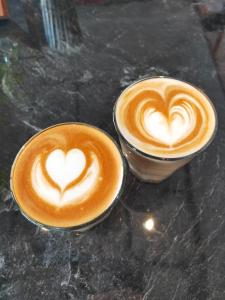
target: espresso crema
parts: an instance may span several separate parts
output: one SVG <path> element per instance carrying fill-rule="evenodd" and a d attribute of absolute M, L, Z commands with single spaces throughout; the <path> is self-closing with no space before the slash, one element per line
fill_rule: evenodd
<path fill-rule="evenodd" d="M 216 123 L 216 117 L 214 108 L 207 96 L 201 91 L 189 84 L 181 81 L 169 78 L 158 77 L 144 80 L 136 83 L 127 88 L 121 95 L 116 103 L 115 112 L 116 124 L 122 136 L 133 146 L 137 149 L 145 153 L 156 157 L 169 158 L 178 158 L 193 154 L 204 147 L 208 143 L 215 131 Z"/>
<path fill-rule="evenodd" d="M 77 226 L 89 222 L 93 220 L 102 214 L 110 207 L 120 191 L 123 179 L 123 162 L 119 150 L 111 138 L 100 130 L 94 127 L 88 125 L 76 123 L 68 123 L 66 124 L 60 124 L 49 128 L 36 135 L 27 142 L 17 156 L 14 163 L 11 174 L 11 187 L 15 198 L 24 213 L 33 220 L 42 224 L 59 227 L 68 227 Z"/>

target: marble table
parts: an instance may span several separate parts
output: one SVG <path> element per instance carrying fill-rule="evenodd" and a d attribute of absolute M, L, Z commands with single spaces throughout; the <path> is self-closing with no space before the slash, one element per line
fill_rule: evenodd
<path fill-rule="evenodd" d="M 151 0 L 147 1 L 111 0 L 9 0 L 10 20 L 0 22 L 0 255 L 0 300 L 7 300 L 118 300 L 207 300 L 225 300 L 225 104 L 224 93 L 204 34 L 195 3 L 185 0 Z M 197 156 L 192 162 L 158 185 L 141 183 L 128 173 L 126 187 L 120 201 L 111 214 L 104 222 L 83 234 L 44 231 L 30 223 L 22 216 L 10 195 L 9 186 L 10 167 L 17 152 L 26 140 L 41 129 L 56 123 L 70 121 L 87 122 L 102 128 L 117 139 L 112 119 L 112 110 L 115 100 L 123 89 L 135 80 L 150 75 L 167 75 L 186 80 L 202 87 L 211 98 L 218 112 L 219 126 L 216 138 L 207 150 Z M 144 223 L 150 219 L 154 224 L 154 228 L 145 229 Z"/>

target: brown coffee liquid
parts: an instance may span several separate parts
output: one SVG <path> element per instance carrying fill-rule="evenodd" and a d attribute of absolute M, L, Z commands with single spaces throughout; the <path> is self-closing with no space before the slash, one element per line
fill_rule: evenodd
<path fill-rule="evenodd" d="M 169 78 L 159 78 L 161 77 L 144 80 L 136 83 L 127 88 L 121 95 L 117 101 L 115 113 L 116 121 L 118 128 L 123 137 L 132 145 L 143 152 L 157 157 L 168 158 L 174 158 L 186 156 L 196 152 L 205 146 L 212 136 L 215 130 L 216 122 L 215 110 L 206 95 L 196 88 L 187 83 L 177 80 Z"/>
<path fill-rule="evenodd" d="M 13 193 L 17 202 L 25 214 L 32 219 L 42 224 L 59 227 L 68 227 L 80 225 L 89 222 L 101 215 L 112 203 L 116 197 L 122 185 L 123 173 L 123 164 L 121 156 L 115 144 L 106 134 L 94 127 L 83 124 L 73 123 L 61 124 L 47 129 L 38 134 L 28 141 L 19 153 L 13 165 L 11 176 L 11 185 Z"/>

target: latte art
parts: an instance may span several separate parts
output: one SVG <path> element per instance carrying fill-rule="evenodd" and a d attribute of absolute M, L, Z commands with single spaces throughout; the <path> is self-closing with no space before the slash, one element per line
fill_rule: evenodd
<path fill-rule="evenodd" d="M 148 134 L 148 138 L 153 138 L 151 139 L 157 141 L 160 143 L 170 146 L 176 145 L 180 141 L 189 135 L 194 129 L 196 125 L 196 113 L 191 105 L 185 103 L 179 105 L 168 108 L 168 116 L 159 111 L 154 108 L 150 108 L 143 112 L 143 119 L 141 122 L 140 130 L 144 129 L 144 131 Z"/>
<path fill-rule="evenodd" d="M 86 159 L 85 155 L 81 150 L 77 149 L 71 149 L 66 153 L 65 153 L 60 149 L 56 149 L 51 152 L 48 156 L 45 163 L 46 171 L 47 169 L 48 174 L 52 179 L 58 186 L 62 191 L 66 188 L 68 184 L 78 177 L 80 176 L 84 169 L 86 164 Z"/>
<path fill-rule="evenodd" d="M 120 190 L 122 184 L 123 174 L 123 164 L 121 156 L 114 142 L 105 134 L 101 131 L 93 127 L 83 124 L 70 123 L 58 125 L 43 131 L 30 140 L 20 152 L 12 170 L 12 190 L 19 205 L 26 214 L 31 218 L 43 224 L 60 227 L 67 227 L 80 225 L 88 222 L 96 218 L 110 207 Z"/>
<path fill-rule="evenodd" d="M 203 147 L 203 145 L 207 143 L 214 131 L 216 121 L 214 111 L 211 104 L 205 95 L 195 88 L 188 84 L 174 79 L 166 78 L 156 78 L 138 82 L 124 91 L 120 97 L 116 106 L 116 119 L 119 130 L 126 140 L 143 152 L 156 156 L 168 157 L 176 157 L 188 155 Z"/>
<path fill-rule="evenodd" d="M 91 153 L 92 162 L 80 179 L 77 179 L 85 169 L 86 159 L 82 151 L 75 149 L 70 150 L 66 155 L 62 150 L 57 149 L 50 153 L 46 161 L 45 166 L 42 166 L 41 161 L 41 157 L 38 157 L 34 162 L 32 169 L 32 184 L 33 188 L 42 199 L 50 204 L 60 207 L 64 205 L 75 203 L 79 201 L 85 201 L 88 196 L 96 189 L 99 178 L 99 163 L 95 154 Z M 53 181 L 47 179 L 49 175 Z M 57 186 L 52 185 L 54 181 Z M 45 176 L 46 170 L 48 174 Z"/>

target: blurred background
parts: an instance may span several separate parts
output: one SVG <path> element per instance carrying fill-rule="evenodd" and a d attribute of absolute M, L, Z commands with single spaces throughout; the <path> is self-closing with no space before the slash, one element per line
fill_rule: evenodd
<path fill-rule="evenodd" d="M 217 67 L 220 78 L 224 88 L 225 86 L 225 31 L 224 33 L 225 25 L 225 0 L 206 0 L 204 1 L 195 1 L 196 8 L 198 12 L 205 35 L 210 47 L 212 56 Z"/>
<path fill-rule="evenodd" d="M 8 16 L 12 21 L 0 21 L 7 22 L 7 27 L 10 28 L 10 34 L 13 26 L 15 34 L 23 32 L 25 37 L 29 33 L 33 38 L 34 44 L 39 45 L 49 44 L 48 46 L 62 52 L 68 52 L 73 51 L 74 45 L 78 45 L 82 38 L 79 24 L 74 13 L 76 6 L 83 5 L 107 5 L 119 3 L 116 0 L 68 0 L 64 1 L 50 0 L 0 0 L 0 15 Z M 187 2 L 192 2 L 194 8 L 198 13 L 203 30 L 211 51 L 212 56 L 217 68 L 223 87 L 225 87 L 225 37 L 224 33 L 225 23 L 225 0 L 205 0 L 199 1 L 187 0 Z M 69 10 L 63 11 L 64 3 L 65 3 L 72 8 L 71 13 Z M 127 3 L 133 1 L 125 0 L 120 1 L 120 3 Z M 35 28 L 42 28 L 42 31 L 38 30 Z M 161 0 L 166 3 L 168 0 Z"/>

